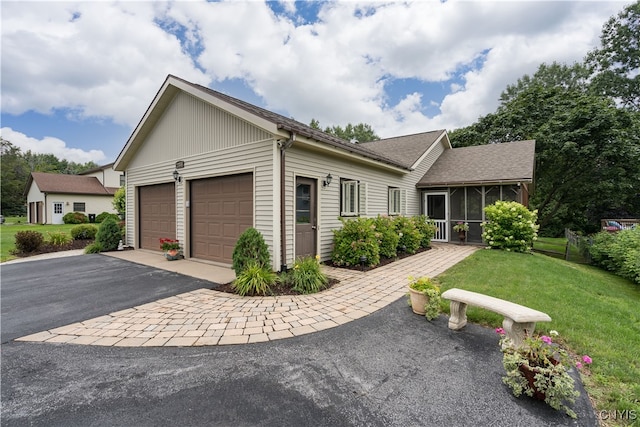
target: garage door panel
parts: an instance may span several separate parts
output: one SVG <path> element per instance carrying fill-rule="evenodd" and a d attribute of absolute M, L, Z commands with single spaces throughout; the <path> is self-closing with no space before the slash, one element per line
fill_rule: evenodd
<path fill-rule="evenodd" d="M 253 225 L 253 174 L 240 174 L 192 181 L 190 199 L 192 217 L 191 224 L 192 257 L 227 263 L 232 263 L 232 255 L 237 239 L 242 232 Z"/>
<path fill-rule="evenodd" d="M 175 194 L 175 184 L 172 183 L 140 187 L 138 190 L 139 204 L 139 222 L 140 226 L 139 243 L 141 248 L 159 251 L 159 239 L 166 237 L 175 239 L 176 221 Z"/>

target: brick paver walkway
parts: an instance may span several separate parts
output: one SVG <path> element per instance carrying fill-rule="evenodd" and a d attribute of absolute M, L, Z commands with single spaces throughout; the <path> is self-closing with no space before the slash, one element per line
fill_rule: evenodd
<path fill-rule="evenodd" d="M 311 295 L 264 297 L 244 297 L 207 289 L 200 289 L 84 321 L 19 338 L 18 341 L 28 341 L 108 346 L 196 346 L 252 343 L 287 338 L 332 328 L 372 313 L 406 295 L 409 276 L 425 276 L 434 277 L 473 253 L 478 247 L 434 243 L 430 250 L 367 272 L 322 267 L 326 274 L 341 281 L 326 291 Z"/>

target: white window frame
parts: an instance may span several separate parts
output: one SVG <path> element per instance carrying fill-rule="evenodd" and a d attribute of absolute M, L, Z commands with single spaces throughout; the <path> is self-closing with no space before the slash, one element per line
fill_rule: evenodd
<path fill-rule="evenodd" d="M 358 216 L 359 214 L 360 197 L 359 192 L 359 185 L 358 181 L 354 180 L 342 180 L 341 183 L 342 200 L 341 201 L 341 216 Z"/>
<path fill-rule="evenodd" d="M 401 215 L 403 211 L 402 207 L 402 203 L 401 192 L 400 188 L 394 187 L 388 187 L 388 214 L 394 216 Z"/>

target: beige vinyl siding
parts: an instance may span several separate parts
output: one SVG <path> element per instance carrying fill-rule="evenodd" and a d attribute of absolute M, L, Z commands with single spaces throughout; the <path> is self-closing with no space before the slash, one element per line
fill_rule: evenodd
<path fill-rule="evenodd" d="M 340 179 L 351 179 L 366 183 L 366 216 L 374 217 L 380 214 L 388 214 L 388 186 L 407 189 L 407 198 L 415 198 L 413 205 L 419 206 L 419 193 L 415 187 L 415 181 L 411 183 L 407 180 L 408 174 L 396 173 L 353 162 L 334 156 L 328 156 L 294 146 L 286 151 L 286 172 L 287 252 L 287 264 L 292 265 L 294 250 L 294 228 L 293 193 L 295 176 L 300 176 L 316 179 L 318 184 L 318 212 L 319 250 L 322 260 L 326 260 L 330 258 L 333 242 L 333 229 L 341 228 L 340 215 Z M 321 184 L 329 172 L 333 178 L 331 185 L 323 188 Z"/>
<path fill-rule="evenodd" d="M 230 148 L 237 146 L 271 138 L 271 134 L 243 120 L 186 93 L 180 91 L 167 108 L 164 114 L 127 167 L 133 169 L 169 160 L 173 162 L 192 156 Z"/>
<path fill-rule="evenodd" d="M 261 232 L 270 248 L 274 248 L 273 211 L 274 190 L 273 179 L 273 161 L 275 146 L 274 140 L 265 140 L 196 155 L 181 157 L 180 160 L 184 161 L 184 168 L 178 169 L 183 181 L 176 185 L 176 236 L 178 240 L 185 242 L 185 249 L 190 246 L 188 229 L 189 209 L 186 205 L 189 196 L 187 193 L 189 180 L 249 172 L 254 174 L 254 227 Z M 134 218 L 135 187 L 173 181 L 172 173 L 175 167 L 175 158 L 168 161 L 127 169 L 127 218 Z M 135 221 L 127 221 L 127 244 L 138 245 L 135 241 L 137 232 Z"/>
<path fill-rule="evenodd" d="M 422 213 L 421 206 L 421 200 L 420 193 L 416 190 L 415 185 L 433 165 L 438 158 L 445 150 L 445 144 L 444 139 L 440 139 L 440 141 L 434 143 L 426 153 L 422 161 L 417 164 L 415 169 L 408 174 L 404 178 L 407 190 L 407 215 L 418 215 Z M 418 196 L 416 197 L 409 196 L 415 191 Z"/>
<path fill-rule="evenodd" d="M 46 203 L 45 207 L 47 224 L 53 224 L 53 208 L 52 206 L 54 202 L 61 202 L 63 205 L 63 215 L 73 212 L 74 203 L 85 203 L 85 209 L 83 213 L 88 216 L 88 214 L 95 214 L 97 215 L 103 212 L 116 213 L 112 204 L 113 197 L 107 195 L 103 196 L 95 195 L 71 194 L 63 194 L 49 193 L 46 197 Z"/>

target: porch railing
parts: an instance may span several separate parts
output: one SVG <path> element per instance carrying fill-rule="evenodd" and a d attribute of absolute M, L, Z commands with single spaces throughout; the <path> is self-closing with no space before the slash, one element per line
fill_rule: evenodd
<path fill-rule="evenodd" d="M 446 242 L 447 240 L 447 231 L 448 221 L 446 220 L 434 220 L 436 227 L 436 231 L 434 236 L 433 241 L 439 241 Z"/>

